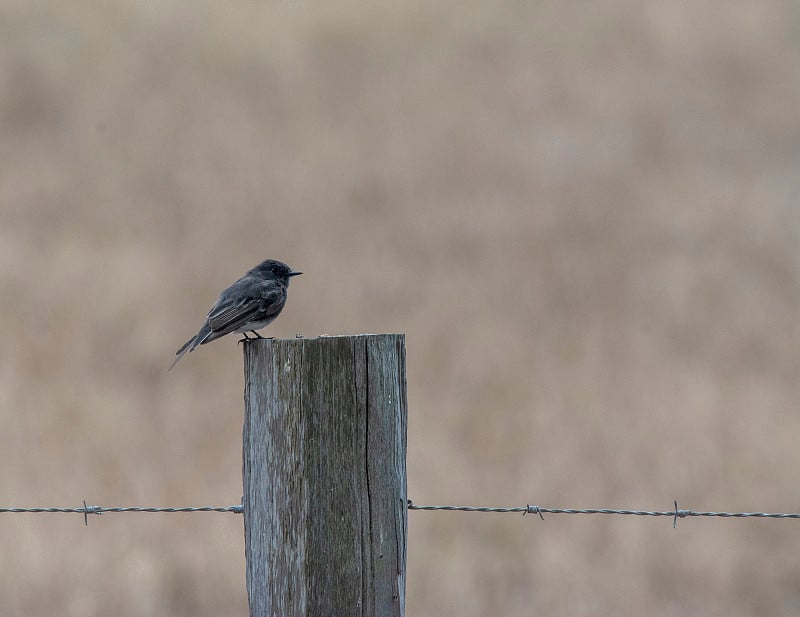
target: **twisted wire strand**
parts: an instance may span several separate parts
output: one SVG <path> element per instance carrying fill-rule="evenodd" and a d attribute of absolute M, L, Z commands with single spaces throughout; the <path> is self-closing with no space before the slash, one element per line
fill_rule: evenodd
<path fill-rule="evenodd" d="M 222 507 L 212 506 L 182 507 L 110 507 L 86 505 L 81 507 L 71 508 L 47 507 L 16 508 L 0 508 L 0 513 L 75 513 L 102 514 L 112 512 L 138 512 L 161 513 L 192 512 L 220 512 L 243 513 L 243 506 L 239 505 Z"/>
<path fill-rule="evenodd" d="M 17 507 L 9 508 L 0 508 L 0 514 L 5 513 L 78 513 L 84 515 L 84 523 L 88 527 L 88 514 L 101 515 L 110 512 L 146 512 L 150 513 L 203 512 L 222 512 L 243 513 L 243 505 L 238 505 L 222 507 L 210 506 L 184 507 L 109 507 L 88 505 L 84 499 L 82 507 L 72 508 L 42 507 L 21 508 Z"/>
<path fill-rule="evenodd" d="M 426 511 L 457 511 L 464 512 L 536 514 L 544 520 L 544 514 L 579 514 L 590 515 L 594 514 L 632 516 L 671 517 L 675 526 L 678 518 L 697 517 L 794 519 L 800 519 L 800 513 L 736 512 L 712 511 L 697 511 L 679 508 L 676 501 L 673 509 L 661 511 L 599 508 L 555 508 L 532 505 L 507 507 L 452 505 L 416 505 L 410 499 L 407 506 L 409 510 Z M 83 514 L 85 523 L 88 524 L 88 515 L 101 515 L 107 513 L 140 512 L 153 513 L 179 513 L 211 512 L 243 514 L 245 508 L 242 504 L 230 506 L 151 507 L 110 507 L 89 505 L 84 501 L 82 507 L 69 508 L 57 507 L 34 507 L 24 508 L 20 507 L 0 508 L 0 513 L 66 513 Z"/>
<path fill-rule="evenodd" d="M 571 508 L 551 508 L 532 505 L 517 507 L 486 507 L 441 505 L 419 506 L 409 501 L 408 510 L 438 511 L 488 512 L 507 513 L 537 514 L 543 518 L 542 514 L 604 514 L 608 515 L 659 516 L 672 517 L 673 519 L 691 517 L 751 518 L 800 519 L 800 513 L 735 512 L 697 511 L 677 508 L 677 501 L 673 510 L 659 511 L 642 510 L 594 508 L 579 509 Z"/>

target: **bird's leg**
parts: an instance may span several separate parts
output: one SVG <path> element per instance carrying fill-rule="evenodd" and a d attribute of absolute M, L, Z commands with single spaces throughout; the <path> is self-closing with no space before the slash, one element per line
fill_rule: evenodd
<path fill-rule="evenodd" d="M 248 337 L 246 332 L 243 332 L 243 338 L 239 339 L 237 342 L 237 344 L 239 344 L 243 342 L 251 340 L 250 337 Z"/>

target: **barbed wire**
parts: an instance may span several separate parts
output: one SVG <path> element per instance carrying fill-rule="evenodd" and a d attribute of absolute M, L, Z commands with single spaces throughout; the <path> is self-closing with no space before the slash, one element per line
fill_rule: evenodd
<path fill-rule="evenodd" d="M 527 504 L 523 507 L 488 507 L 435 505 L 431 506 L 417 506 L 409 499 L 408 504 L 408 510 L 483 512 L 536 514 L 544 521 L 544 514 L 595 514 L 633 516 L 669 517 L 673 518 L 673 528 L 677 526 L 677 518 L 698 517 L 745 518 L 800 519 L 800 513 L 733 512 L 696 511 L 678 508 L 677 501 L 674 501 L 674 510 L 658 511 L 590 508 L 585 509 L 563 508 L 550 508 Z"/>
<path fill-rule="evenodd" d="M 554 508 L 531 505 L 508 507 L 496 507 L 453 505 L 417 505 L 408 499 L 408 510 L 427 511 L 450 511 L 492 513 L 506 513 L 537 514 L 544 521 L 544 514 L 577 514 L 592 515 L 596 514 L 630 516 L 671 517 L 675 528 L 679 518 L 698 517 L 792 519 L 800 519 L 800 513 L 734 512 L 698 511 L 679 508 L 676 500 L 672 510 L 658 511 L 622 509 L 588 508 L 584 509 L 566 508 Z M 85 525 L 88 525 L 88 516 L 109 513 L 131 512 L 136 513 L 185 513 L 208 512 L 243 514 L 245 508 L 242 504 L 230 506 L 149 507 L 111 507 L 88 505 L 84 499 L 82 507 L 69 508 L 57 507 L 22 507 L 0 508 L 0 514 L 7 513 L 72 513 L 83 514 Z"/>
<path fill-rule="evenodd" d="M 176 513 L 181 512 L 185 513 L 206 512 L 225 512 L 243 514 L 243 505 L 225 506 L 157 507 L 109 507 L 88 505 L 84 499 L 82 507 L 71 508 L 53 507 L 33 507 L 25 508 L 21 507 L 5 508 L 0 508 L 0 514 L 5 513 L 74 513 L 83 514 L 85 525 L 88 525 L 88 515 L 101 515 L 107 513 L 136 512 L 159 513 Z"/>

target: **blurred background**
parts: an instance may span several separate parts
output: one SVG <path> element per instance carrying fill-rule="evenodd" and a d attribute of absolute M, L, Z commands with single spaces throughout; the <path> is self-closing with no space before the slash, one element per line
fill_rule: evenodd
<path fill-rule="evenodd" d="M 421 2 L 110 2 L 3 1 L 0 16 L 0 506 L 235 505 L 241 497 L 242 358 L 233 337 L 204 347 L 167 372 L 175 350 L 195 332 L 220 290 L 263 258 L 278 258 L 306 274 L 292 282 L 287 309 L 265 334 L 280 336 L 403 331 L 408 339 L 409 497 L 419 504 L 671 509 L 770 511 L 800 511 L 800 325 L 800 8 L 795 2 Z M 800 528 L 794 520 L 683 519 L 674 531 L 670 519 L 410 512 L 407 611 L 408 616 L 788 615 L 800 613 Z M 111 514 L 84 522 L 79 515 L 0 514 L 0 616 L 247 615 L 242 518 L 233 514 Z"/>

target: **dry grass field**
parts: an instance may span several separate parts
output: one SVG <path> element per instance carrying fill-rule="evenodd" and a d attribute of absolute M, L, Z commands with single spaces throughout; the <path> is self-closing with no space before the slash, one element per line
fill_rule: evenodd
<path fill-rule="evenodd" d="M 277 258 L 306 273 L 292 282 L 287 308 L 267 333 L 282 336 L 369 332 L 406 332 L 409 375 L 409 495 L 416 503 L 667 509 L 770 511 L 800 511 L 800 8 L 794 2 L 421 2 L 110 2 L 4 0 L 0 13 L 0 506 L 231 505 L 241 496 L 242 358 L 232 337 L 202 348 L 167 373 L 175 349 L 194 333 L 220 289 L 262 258 Z M 667 519 L 410 512 L 408 617 L 793 616 L 800 613 L 800 521 L 703 519 Z M 242 518 L 232 514 L 110 514 L 84 521 L 77 515 L 0 514 L 0 616 L 246 616 Z"/>

